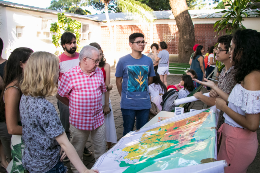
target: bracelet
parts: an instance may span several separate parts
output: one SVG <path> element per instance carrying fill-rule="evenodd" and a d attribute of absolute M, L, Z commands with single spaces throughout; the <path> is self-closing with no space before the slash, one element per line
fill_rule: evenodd
<path fill-rule="evenodd" d="M 109 91 L 113 89 L 109 89 L 107 85 L 106 88 L 107 91 Z"/>

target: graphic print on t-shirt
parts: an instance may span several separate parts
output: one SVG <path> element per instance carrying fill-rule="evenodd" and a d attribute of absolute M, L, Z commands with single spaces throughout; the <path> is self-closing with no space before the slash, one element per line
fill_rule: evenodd
<path fill-rule="evenodd" d="M 149 66 L 143 65 L 130 65 L 128 66 L 127 67 L 128 76 L 127 91 L 130 92 L 142 92 L 147 91 L 147 87 L 148 81 L 147 83 L 148 76 Z"/>

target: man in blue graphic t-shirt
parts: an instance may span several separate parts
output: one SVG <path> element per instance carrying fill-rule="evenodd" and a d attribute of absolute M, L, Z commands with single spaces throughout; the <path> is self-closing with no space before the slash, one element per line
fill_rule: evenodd
<path fill-rule="evenodd" d="M 118 91 L 121 97 L 121 108 L 124 124 L 123 122 L 124 130 L 123 135 L 124 135 L 133 130 L 135 119 L 136 116 L 136 129 L 138 130 L 148 122 L 149 118 L 149 113 L 151 106 L 150 98 L 148 89 L 149 89 L 148 85 L 152 83 L 153 76 L 155 76 L 152 59 L 142 54 L 142 50 L 143 51 L 146 44 L 144 40 L 144 35 L 140 33 L 134 33 L 129 36 L 129 44 L 132 50 L 132 53 L 120 58 L 116 68 L 116 74 L 115 72 L 116 79 L 116 83 Z"/>

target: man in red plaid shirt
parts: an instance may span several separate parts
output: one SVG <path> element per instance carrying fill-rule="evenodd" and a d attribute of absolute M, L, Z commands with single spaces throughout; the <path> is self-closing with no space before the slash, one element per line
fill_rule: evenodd
<path fill-rule="evenodd" d="M 71 69 L 63 75 L 60 81 L 59 85 L 57 98 L 63 103 L 69 106 L 70 114 L 69 120 L 70 124 L 71 142 L 81 159 L 82 159 L 84 147 L 88 139 L 89 133 L 91 136 L 95 152 L 94 153 L 95 160 L 106 151 L 105 133 L 104 116 L 102 106 L 102 93 L 106 92 L 106 88 L 102 71 L 97 67 L 99 63 L 99 50 L 91 46 L 84 46 L 80 53 L 79 56 L 80 65 L 75 67 Z M 78 172 L 72 164 L 71 163 L 71 168 L 73 172 Z"/>

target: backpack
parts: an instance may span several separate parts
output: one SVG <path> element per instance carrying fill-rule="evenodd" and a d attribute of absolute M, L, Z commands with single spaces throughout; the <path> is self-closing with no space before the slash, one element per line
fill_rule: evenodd
<path fill-rule="evenodd" d="M 178 97 L 178 91 L 174 89 L 171 90 L 166 92 L 162 97 L 163 100 L 161 104 L 162 106 L 162 111 L 167 111 L 171 112 L 174 108 L 175 106 L 174 102 Z"/>

